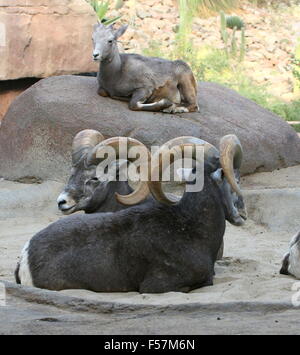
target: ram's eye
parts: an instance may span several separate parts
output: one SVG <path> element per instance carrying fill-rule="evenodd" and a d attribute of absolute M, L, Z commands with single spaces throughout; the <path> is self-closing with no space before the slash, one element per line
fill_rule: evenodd
<path fill-rule="evenodd" d="M 109 40 L 108 43 L 112 44 L 113 42 L 113 40 Z"/>

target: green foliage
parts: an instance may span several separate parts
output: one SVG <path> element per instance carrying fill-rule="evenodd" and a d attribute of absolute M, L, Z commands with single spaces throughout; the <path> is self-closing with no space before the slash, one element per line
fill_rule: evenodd
<path fill-rule="evenodd" d="M 109 1 L 89 0 L 90 3 L 97 15 L 100 22 L 101 22 L 105 25 L 109 25 L 114 23 L 120 19 L 122 17 L 120 16 L 110 19 L 107 19 L 106 17 L 107 13 L 109 10 L 110 5 Z"/>
<path fill-rule="evenodd" d="M 244 26 L 244 22 L 243 21 L 240 17 L 236 16 L 228 16 L 226 19 L 226 24 L 227 28 L 233 29 L 236 28 L 237 30 L 241 30 Z"/>
<path fill-rule="evenodd" d="M 300 124 L 296 124 L 298 125 L 293 125 L 293 128 L 298 132 L 300 132 Z"/>
<path fill-rule="evenodd" d="M 180 20 L 178 29 L 174 30 L 177 32 L 177 41 L 181 41 L 181 47 L 185 48 L 184 47 L 188 36 L 191 30 L 193 18 L 196 16 L 203 14 L 207 14 L 211 12 L 217 12 L 221 10 L 229 10 L 237 6 L 240 0 L 178 0 L 179 8 L 179 14 Z"/>
<path fill-rule="evenodd" d="M 297 82 L 297 86 L 300 87 L 300 59 L 293 59 L 292 64 L 294 65 L 293 70 L 294 71 L 292 71 L 295 78 Z"/>
<path fill-rule="evenodd" d="M 188 10 L 194 14 L 192 15 L 202 15 L 206 16 L 212 13 L 216 13 L 222 10 L 227 11 L 225 10 L 230 10 L 237 7 L 240 1 L 241 0 L 187 0 L 186 3 L 186 7 L 190 9 Z"/>
<path fill-rule="evenodd" d="M 294 88 L 294 92 L 300 92 L 300 37 L 298 40 L 298 44 L 296 48 L 295 55 L 292 62 L 293 67 L 292 68 L 292 72 L 295 79 Z"/>
<path fill-rule="evenodd" d="M 252 79 L 245 75 L 243 68 L 243 63 L 228 57 L 224 50 L 207 47 L 196 48 L 190 40 L 183 45 L 179 43 L 171 50 L 166 50 L 157 42 L 151 42 L 147 50 L 144 51 L 144 54 L 149 56 L 162 57 L 173 60 L 179 58 L 187 62 L 191 67 L 198 81 L 215 82 L 236 90 L 243 96 L 253 101 L 280 116 L 287 121 L 295 121 L 299 120 L 300 104 L 300 100 L 289 103 L 284 102 L 269 94 L 267 90 L 267 86 L 259 85 L 255 84 Z M 300 127 L 293 126 L 297 131 Z M 185 51 L 181 50 L 185 47 Z"/>
<path fill-rule="evenodd" d="M 223 11 L 221 13 L 221 37 L 225 45 L 223 49 L 217 49 L 213 47 L 195 47 L 189 37 L 194 13 L 192 10 L 195 3 L 200 3 L 213 6 L 223 2 L 211 1 L 183 0 L 179 0 L 180 18 L 180 23 L 176 31 L 176 40 L 172 48 L 165 48 L 159 43 L 154 41 L 150 43 L 148 48 L 143 53 L 148 56 L 161 57 L 172 60 L 181 59 L 187 62 L 191 67 L 197 79 L 201 81 L 215 82 L 236 90 L 243 96 L 251 100 L 289 121 L 299 120 L 300 104 L 300 100 L 289 103 L 284 102 L 268 93 L 267 86 L 259 85 L 255 84 L 245 73 L 243 66 L 243 61 L 245 54 L 246 47 L 245 38 L 245 25 L 241 26 L 242 20 L 239 26 L 235 26 L 231 29 L 232 19 L 228 22 Z M 240 40 L 238 41 L 236 37 L 238 32 L 240 32 Z M 296 130 L 300 130 L 298 126 L 293 126 Z M 299 47 L 299 60 L 300 58 L 300 45 Z"/>
<path fill-rule="evenodd" d="M 221 33 L 221 37 L 224 43 L 225 47 L 226 54 L 228 55 L 228 45 L 229 35 L 226 28 L 227 27 L 225 14 L 224 13 L 222 10 L 220 13 L 220 23 L 221 27 L 220 31 Z"/>
<path fill-rule="evenodd" d="M 299 118 L 300 108 L 300 100 L 296 100 L 289 103 L 281 102 L 277 100 L 276 99 L 276 103 L 273 99 L 270 106 L 272 111 L 283 118 L 288 121 L 299 121 L 300 117 Z"/>
<path fill-rule="evenodd" d="M 222 40 L 224 43 L 224 49 L 228 57 L 230 56 L 236 59 L 238 52 L 238 46 L 236 36 L 236 31 L 241 31 L 240 39 L 239 52 L 239 60 L 243 62 L 244 58 L 246 49 L 245 34 L 245 29 L 244 22 L 237 16 L 232 16 L 226 17 L 222 10 L 220 13 L 220 31 Z M 232 29 L 231 34 L 226 28 Z"/>
<path fill-rule="evenodd" d="M 246 46 L 245 31 L 245 27 L 242 27 L 241 32 L 241 36 L 240 53 L 240 57 L 239 59 L 241 63 L 244 59 L 246 51 Z"/>

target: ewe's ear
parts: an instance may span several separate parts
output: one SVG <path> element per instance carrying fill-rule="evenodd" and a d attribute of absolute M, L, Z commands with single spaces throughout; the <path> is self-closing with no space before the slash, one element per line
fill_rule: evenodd
<path fill-rule="evenodd" d="M 115 31 L 114 35 L 115 39 L 117 39 L 123 35 L 127 29 L 128 27 L 128 25 L 124 25 L 122 26 L 117 30 Z"/>
<path fill-rule="evenodd" d="M 104 25 L 98 20 L 97 22 L 98 23 L 93 26 L 94 31 L 95 31 L 102 26 Z"/>

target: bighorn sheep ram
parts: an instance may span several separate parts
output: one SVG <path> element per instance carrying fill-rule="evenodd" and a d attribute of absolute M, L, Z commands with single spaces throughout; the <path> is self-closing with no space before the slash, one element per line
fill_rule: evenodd
<path fill-rule="evenodd" d="M 300 279 L 300 230 L 292 239 L 290 243 L 289 250 L 289 252 L 285 254 L 282 264 L 282 269 L 281 267 L 280 273 L 286 275 L 292 275 L 294 276 L 298 279 Z"/>
<path fill-rule="evenodd" d="M 131 291 L 154 293 L 173 291 L 186 291 L 212 284 L 216 257 L 223 240 L 226 219 L 232 224 L 241 225 L 246 217 L 243 201 L 237 178 L 242 159 L 241 145 L 234 135 L 222 137 L 220 144 L 220 157 L 218 150 L 208 143 L 193 137 L 182 137 L 171 140 L 161 147 L 158 154 L 167 146 L 171 147 L 178 146 L 181 150 L 186 145 L 192 146 L 194 150 L 197 144 L 203 145 L 205 152 L 204 186 L 201 192 L 185 192 L 179 202 L 165 194 L 160 181 L 140 182 L 139 187 L 123 200 L 126 204 L 138 203 L 145 199 L 145 183 L 158 203 L 148 202 L 113 213 L 98 213 L 69 216 L 52 224 L 34 236 L 23 249 L 21 259 L 16 271 L 16 279 L 18 283 L 52 290 L 73 289 L 86 289 L 98 292 Z M 115 148 L 119 141 L 119 137 L 106 140 L 105 144 Z M 95 151 L 89 157 L 96 165 L 99 161 Z M 129 139 L 129 145 L 139 145 L 144 147 L 138 140 Z M 99 143 L 98 150 L 105 147 Z"/>
<path fill-rule="evenodd" d="M 126 30 L 128 26 L 122 26 L 118 30 L 114 30 L 113 26 L 106 26 L 100 23 L 94 26 L 93 40 L 94 44 L 93 59 L 100 62 L 100 66 L 98 74 L 98 94 L 105 97 L 107 96 L 124 101 L 129 101 L 129 108 L 132 110 L 155 111 L 162 111 L 170 113 L 191 112 L 198 111 L 197 98 L 197 84 L 193 74 L 189 66 L 184 62 L 180 60 L 173 61 L 152 57 L 147 57 L 135 54 L 119 53 L 117 45 L 117 40 Z"/>
<path fill-rule="evenodd" d="M 91 157 L 98 144 L 104 141 L 103 135 L 99 131 L 87 129 L 80 132 L 76 135 L 73 141 L 72 152 L 72 166 L 71 175 L 66 186 L 63 191 L 59 196 L 57 200 L 58 208 L 63 214 L 68 215 L 81 210 L 86 213 L 105 212 L 113 212 L 121 210 L 129 206 L 122 204 L 122 195 L 127 195 L 133 192 L 133 189 L 129 186 L 128 181 L 108 181 L 100 181 L 97 177 L 96 170 L 97 166 L 93 162 Z M 126 161 L 116 165 L 117 173 L 117 178 L 120 169 L 128 163 Z M 117 193 L 117 198 L 114 197 Z"/>

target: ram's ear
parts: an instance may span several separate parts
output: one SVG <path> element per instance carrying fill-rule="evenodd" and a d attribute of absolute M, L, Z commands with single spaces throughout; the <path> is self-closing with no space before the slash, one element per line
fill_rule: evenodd
<path fill-rule="evenodd" d="M 124 34 L 128 27 L 128 25 L 124 25 L 122 26 L 118 29 L 115 31 L 114 36 L 116 40 Z"/>
<path fill-rule="evenodd" d="M 219 183 L 221 183 L 222 182 L 224 177 L 224 173 L 222 168 L 220 168 L 218 169 L 211 174 L 212 179 L 216 182 Z"/>

